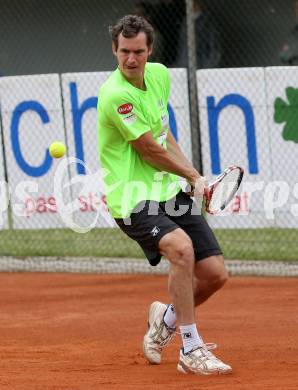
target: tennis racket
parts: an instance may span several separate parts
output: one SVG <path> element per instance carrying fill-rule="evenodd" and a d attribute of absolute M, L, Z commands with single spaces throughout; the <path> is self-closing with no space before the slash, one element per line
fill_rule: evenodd
<path fill-rule="evenodd" d="M 238 166 L 230 166 L 221 173 L 205 190 L 204 194 L 206 211 L 211 214 L 216 214 L 225 209 L 226 207 L 231 201 L 233 199 L 239 188 L 244 174 L 244 170 Z"/>

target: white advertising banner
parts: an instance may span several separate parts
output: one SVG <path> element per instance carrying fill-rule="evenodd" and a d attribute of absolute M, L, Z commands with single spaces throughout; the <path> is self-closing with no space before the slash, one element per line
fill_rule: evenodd
<path fill-rule="evenodd" d="M 62 194 L 64 204 L 74 206 L 73 221 L 80 228 L 116 226 L 106 207 L 98 151 L 97 116 L 97 98 L 99 89 L 111 72 L 62 74 L 61 82 L 57 74 L 28 76 L 4 77 L 0 81 L 1 116 L 8 178 L 13 209 L 12 226 L 18 229 L 39 229 L 69 226 L 68 221 L 62 218 L 57 203 L 57 193 Z M 245 171 L 244 180 L 239 192 L 226 211 L 217 216 L 208 217 L 213 228 L 227 228 L 298 227 L 298 183 L 297 176 L 298 160 L 297 156 L 298 134 L 296 127 L 298 120 L 298 67 L 278 67 L 272 68 L 213 69 L 197 71 L 198 101 L 199 106 L 203 169 L 210 182 L 229 165 L 241 165 Z M 170 69 L 171 79 L 171 94 L 169 104 L 170 125 L 174 135 L 187 157 L 191 159 L 192 154 L 187 69 Z M 70 160 L 62 159 L 54 160 L 49 156 L 48 147 L 55 139 L 66 143 Z M 0 229 L 7 228 L 7 215 L 5 207 L 4 188 L 0 190 Z M 4 166 L 2 148 L 0 148 L 0 181 L 4 181 Z M 53 184 L 58 171 L 60 175 L 59 186 Z M 74 159 L 82 160 L 81 164 Z"/>
<path fill-rule="evenodd" d="M 2 146 L 0 148 L 0 230 L 7 229 L 8 227 L 8 211 L 7 213 L 8 207 L 8 188 L 7 184 L 8 184 L 5 179 L 3 150 Z M 0 123 L 0 132 L 1 130 L 0 137 L 1 145 L 3 144 L 2 134 L 1 127 L 1 120 Z M 0 81 L 0 92 L 1 90 L 1 79 Z M 0 106 L 1 104 L 1 94 L 0 96 Z"/>
<path fill-rule="evenodd" d="M 98 146 L 97 111 L 97 99 L 99 89 L 112 72 L 93 72 L 91 73 L 71 73 L 62 75 L 62 88 L 67 139 L 68 144 L 69 156 L 84 163 L 80 163 L 75 161 L 69 166 L 71 175 L 70 188 L 71 188 L 72 200 L 77 202 L 77 209 L 74 213 L 74 222 L 82 228 L 101 227 L 112 227 L 116 225 L 109 213 L 105 203 L 104 187 L 101 173 Z"/>
<path fill-rule="evenodd" d="M 65 142 L 59 74 L 43 75 L 8 77 L 1 79 L 1 110 L 9 185 L 11 192 L 11 200 L 13 207 L 13 227 L 17 229 L 29 228 L 34 229 L 63 227 L 63 223 L 59 217 L 54 192 L 54 172 L 60 160 L 53 160 L 49 154 L 48 147 L 53 141 L 58 140 Z"/>
<path fill-rule="evenodd" d="M 171 90 L 169 102 L 169 107 L 170 123 L 171 129 L 179 145 L 187 157 L 188 159 L 192 160 L 192 150 L 191 133 L 190 118 L 189 105 L 188 82 L 188 78 L 187 69 L 174 69 L 170 69 L 171 85 Z"/>
<path fill-rule="evenodd" d="M 225 69 L 203 70 L 197 71 L 198 102 L 199 106 L 203 169 L 209 181 L 213 180 L 227 167 L 231 165 L 239 165 L 245 169 L 244 181 L 238 194 L 225 212 L 217 216 L 210 217 L 211 227 L 220 228 L 248 228 L 273 226 L 274 220 L 265 218 L 264 205 L 264 189 L 271 179 L 271 167 L 269 143 L 269 135 L 267 123 L 266 94 L 263 68 L 243 68 L 241 69 Z"/>
<path fill-rule="evenodd" d="M 265 69 L 267 91 L 268 123 L 270 131 L 271 145 L 271 160 L 273 175 L 273 179 L 276 184 L 274 188 L 275 195 L 274 202 L 276 206 L 275 211 L 276 223 L 277 227 L 298 228 L 298 126 L 298 67 L 273 67 Z"/>

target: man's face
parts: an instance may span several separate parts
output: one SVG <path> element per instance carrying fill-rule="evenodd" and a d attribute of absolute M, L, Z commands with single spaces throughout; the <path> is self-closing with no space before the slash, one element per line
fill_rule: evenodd
<path fill-rule="evenodd" d="M 113 53 L 117 58 L 120 69 L 128 81 L 138 80 L 142 79 L 144 74 L 144 68 L 149 56 L 152 52 L 152 48 L 147 46 L 147 41 L 145 32 L 141 32 L 136 36 L 131 38 L 127 38 L 123 37 L 122 32 L 118 37 L 118 46 L 117 51 L 113 44 Z"/>

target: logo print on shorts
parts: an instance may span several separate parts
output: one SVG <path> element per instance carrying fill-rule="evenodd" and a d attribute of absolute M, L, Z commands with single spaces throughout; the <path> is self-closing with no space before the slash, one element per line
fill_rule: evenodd
<path fill-rule="evenodd" d="M 157 226 L 153 226 L 155 227 L 150 231 L 152 232 L 150 232 L 153 237 L 154 237 L 160 232 L 160 228 L 157 227 Z"/>
<path fill-rule="evenodd" d="M 187 339 L 191 338 L 191 332 L 187 332 L 189 333 L 183 333 L 183 339 Z"/>
<path fill-rule="evenodd" d="M 127 114 L 131 112 L 133 108 L 133 105 L 130 103 L 126 103 L 124 104 L 120 106 L 119 106 L 117 110 L 119 114 L 123 115 Z"/>

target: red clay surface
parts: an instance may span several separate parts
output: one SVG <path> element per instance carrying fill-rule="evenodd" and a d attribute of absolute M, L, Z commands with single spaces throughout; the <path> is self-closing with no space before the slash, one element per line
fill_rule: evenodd
<path fill-rule="evenodd" d="M 0 274 L 0 389 L 35 390 L 86 390 L 109 389 L 113 390 L 198 389 L 232 390 L 255 389 L 298 389 L 298 317 L 297 312 L 298 278 L 255 278 L 233 277 L 221 291 L 200 307 L 197 315 L 200 330 L 206 342 L 216 342 L 219 346 L 216 354 L 234 368 L 233 374 L 228 376 L 199 376 L 179 374 L 176 369 L 180 339 L 179 334 L 165 351 L 162 364 L 158 366 L 150 366 L 143 358 L 141 348 L 142 337 L 146 329 L 147 309 L 153 299 L 168 301 L 166 276 L 123 275 L 28 274 Z"/>

